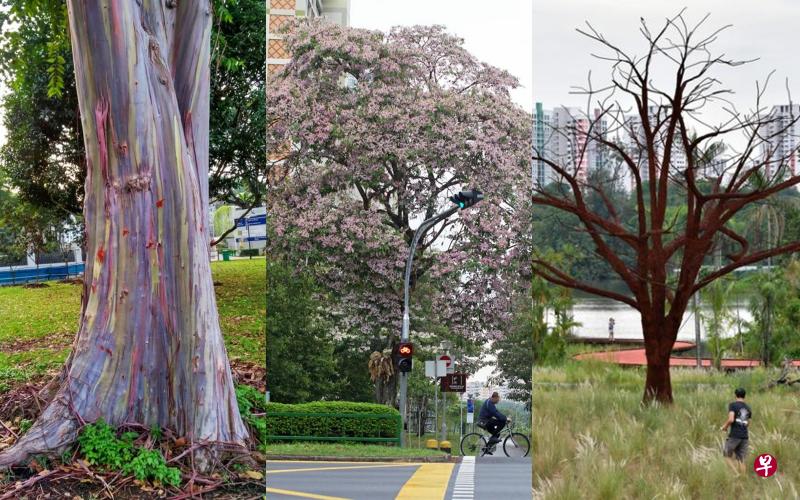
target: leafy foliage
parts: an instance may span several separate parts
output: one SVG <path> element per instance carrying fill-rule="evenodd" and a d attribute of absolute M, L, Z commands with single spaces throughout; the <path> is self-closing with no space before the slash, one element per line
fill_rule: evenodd
<path fill-rule="evenodd" d="M 386 416 L 399 416 L 399 412 L 395 409 L 381 404 L 350 402 L 320 402 L 296 404 L 271 403 L 266 404 L 266 421 L 267 435 L 284 436 L 347 437 L 396 437 L 398 429 L 397 420 L 393 418 L 316 417 L 283 417 L 271 415 L 279 413 L 292 412 L 325 413 L 347 414 L 362 413 Z"/>
<path fill-rule="evenodd" d="M 535 366 L 544 365 L 560 364 L 567 357 L 567 338 L 573 327 L 580 325 L 573 321 L 571 314 L 573 302 L 572 292 L 566 288 L 549 285 L 542 279 L 537 277 L 533 280 L 531 289 L 533 305 L 532 312 L 533 362 Z M 549 329 L 546 317 L 548 311 L 552 311 L 554 318 L 554 325 Z"/>
<path fill-rule="evenodd" d="M 251 386 L 243 385 L 238 385 L 235 389 L 240 413 L 245 423 L 254 431 L 253 436 L 259 445 L 266 443 L 266 418 L 263 416 L 254 416 L 253 413 L 262 413 L 266 411 L 266 402 L 265 395 L 255 388 Z"/>
<path fill-rule="evenodd" d="M 0 151 L 0 167 L 21 200 L 34 209 L 43 209 L 61 218 L 82 213 L 86 167 L 70 41 L 67 32 L 66 3 L 62 0 L 0 0 L 6 11 L 0 13 L 0 21 L 8 27 L 0 36 L 0 74 L 13 90 L 3 98 L 4 123 L 8 132 L 6 143 Z M 210 161 L 209 186 L 211 200 L 239 206 L 262 205 L 265 188 L 264 172 L 265 130 L 264 76 L 265 52 L 252 49 L 265 43 L 265 2 L 257 0 L 223 0 L 214 3 L 216 21 L 212 28 L 212 47 L 209 155 Z"/>
<path fill-rule="evenodd" d="M 94 423 L 84 426 L 78 438 L 78 442 L 81 453 L 90 464 L 97 465 L 112 470 L 119 470 L 125 474 L 132 475 L 140 480 L 154 481 L 179 487 L 181 480 L 180 470 L 175 467 L 168 467 L 162 454 L 158 451 L 135 446 L 134 441 L 140 436 L 135 432 L 125 432 L 118 436 L 116 431 L 104 421 L 100 420 Z"/>
<path fill-rule="evenodd" d="M 449 334 L 482 344 L 506 334 L 512 320 L 514 295 L 527 286 L 530 211 L 529 195 L 530 115 L 511 101 L 508 90 L 517 86 L 516 77 L 478 60 L 463 47 L 463 40 L 447 33 L 442 26 L 396 28 L 387 33 L 336 26 L 330 23 L 301 22 L 287 39 L 293 58 L 287 68 L 271 77 L 267 98 L 269 111 L 268 151 L 285 153 L 272 173 L 281 180 L 267 198 L 271 217 L 270 253 L 313 276 L 327 300 L 323 318 L 335 327 L 343 355 L 354 359 L 346 376 L 359 379 L 358 388 L 369 387 L 365 369 L 370 353 L 387 351 L 397 342 L 402 316 L 403 273 L 413 233 L 420 221 L 448 206 L 447 196 L 457 190 L 477 186 L 487 195 L 480 205 L 463 211 L 430 230 L 417 249 L 411 283 L 412 330 L 443 338 Z M 394 395 L 389 393 L 382 401 L 390 405 Z"/>
<path fill-rule="evenodd" d="M 249 207 L 263 204 L 266 189 L 265 168 L 266 139 L 264 132 L 266 125 L 265 80 L 266 54 L 263 48 L 266 40 L 266 2 L 259 0 L 227 0 L 214 2 L 215 22 L 212 31 L 210 133 L 209 151 L 210 157 L 209 188 L 211 200 L 241 207 Z"/>
<path fill-rule="evenodd" d="M 267 344 L 267 376 L 272 400 L 287 403 L 300 403 L 324 397 L 334 399 L 336 379 L 347 379 L 347 375 L 338 372 L 334 358 L 334 345 L 328 322 L 323 319 L 321 311 L 325 299 L 319 296 L 319 287 L 306 273 L 293 273 L 283 260 L 270 259 L 267 263 Z M 366 360 L 362 368 L 365 373 Z"/>
<path fill-rule="evenodd" d="M 506 336 L 495 341 L 492 346 L 497 358 L 497 367 L 493 382 L 506 382 L 510 390 L 509 398 L 518 401 L 530 402 L 532 389 L 531 366 L 533 358 L 533 337 L 532 333 L 533 319 L 533 310 L 530 298 L 523 297 L 516 306 L 516 311 L 514 321 L 510 330 Z"/>
<path fill-rule="evenodd" d="M 763 272 L 749 279 L 753 293 L 750 297 L 750 311 L 753 319 L 746 326 L 744 337 L 745 354 L 758 359 L 766 358 L 771 365 L 780 365 L 784 357 L 792 359 L 800 359 L 800 339 L 797 334 L 797 326 L 800 322 L 800 262 L 795 258 L 786 263 L 783 269 Z"/>

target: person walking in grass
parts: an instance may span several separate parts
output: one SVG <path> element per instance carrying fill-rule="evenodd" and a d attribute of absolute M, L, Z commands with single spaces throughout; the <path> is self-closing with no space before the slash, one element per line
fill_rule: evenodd
<path fill-rule="evenodd" d="M 736 400 L 730 403 L 728 407 L 728 416 L 727 420 L 721 428 L 722 431 L 730 430 L 724 446 L 724 455 L 734 469 L 738 468 L 740 472 L 744 472 L 745 468 L 744 463 L 744 459 L 747 453 L 749 436 L 748 428 L 752 413 L 751 408 L 745 402 L 746 392 L 744 388 L 737 388 L 735 391 Z M 736 462 L 733 459 L 735 454 Z"/>

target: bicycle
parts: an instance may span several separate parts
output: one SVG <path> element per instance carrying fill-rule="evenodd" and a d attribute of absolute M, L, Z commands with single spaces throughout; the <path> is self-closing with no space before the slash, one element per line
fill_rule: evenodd
<path fill-rule="evenodd" d="M 488 447 L 488 438 L 481 432 L 474 432 L 464 435 L 460 443 L 460 448 L 462 456 L 476 456 L 481 457 L 494 451 L 499 443 L 503 442 L 503 450 L 506 456 L 511 457 L 526 457 L 530 450 L 530 442 L 527 436 L 517 432 L 513 432 L 513 421 L 510 421 L 504 429 L 500 432 L 501 441 Z M 484 429 L 479 424 L 478 427 Z"/>

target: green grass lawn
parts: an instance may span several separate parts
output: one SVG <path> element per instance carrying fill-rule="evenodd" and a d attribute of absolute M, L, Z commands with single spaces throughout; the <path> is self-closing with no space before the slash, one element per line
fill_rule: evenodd
<path fill-rule="evenodd" d="M 778 388 L 767 391 L 763 387 L 779 371 L 760 369 L 727 374 L 693 369 L 672 369 L 674 403 L 671 407 L 642 407 L 640 403 L 644 384 L 644 369 L 624 369 L 611 364 L 570 362 L 561 367 L 535 368 L 533 468 L 536 497 L 551 499 L 679 498 L 731 498 L 742 496 L 757 498 L 798 498 L 800 481 L 800 389 Z M 734 473 L 720 453 L 726 433 L 719 430 L 727 415 L 727 404 L 734 398 L 733 391 L 739 385 L 749 390 L 747 400 L 753 410 L 749 452 L 745 474 Z M 753 461 L 759 453 L 770 453 L 778 459 L 779 473 L 767 479 L 757 477 L 752 468 Z"/>
<path fill-rule="evenodd" d="M 266 449 L 267 455 L 325 456 L 330 457 L 388 458 L 409 457 L 440 457 L 444 455 L 442 451 L 411 447 L 402 448 L 390 445 L 347 443 L 299 442 L 291 443 L 269 443 Z"/>
<path fill-rule="evenodd" d="M 81 285 L 49 282 L 47 288 L 0 287 L 0 391 L 11 385 L 58 368 L 64 363 L 79 324 Z M 265 361 L 266 270 L 265 259 L 261 257 L 250 260 L 235 260 L 228 262 L 213 262 L 211 266 L 216 290 L 222 330 L 230 358 L 263 365 Z"/>

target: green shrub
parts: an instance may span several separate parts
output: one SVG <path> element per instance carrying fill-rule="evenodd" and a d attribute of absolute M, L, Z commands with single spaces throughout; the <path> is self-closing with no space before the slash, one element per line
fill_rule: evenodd
<path fill-rule="evenodd" d="M 239 255 L 243 257 L 250 256 L 259 256 L 260 254 L 260 250 L 258 249 L 241 249 Z"/>
<path fill-rule="evenodd" d="M 138 453 L 129 464 L 123 467 L 123 471 L 129 474 L 133 474 L 138 480 L 152 480 L 171 485 L 176 486 L 180 485 L 181 481 L 180 469 L 173 467 L 167 467 L 164 458 L 160 452 L 155 450 L 139 449 Z"/>
<path fill-rule="evenodd" d="M 100 420 L 94 423 L 84 426 L 78 438 L 80 450 L 88 463 L 110 470 L 118 470 L 128 475 L 132 475 L 138 479 L 155 481 L 179 487 L 181 480 L 180 469 L 173 467 L 168 467 L 164 458 L 159 451 L 146 449 L 134 446 L 134 441 L 140 436 L 134 432 L 125 432 L 118 437 L 116 431 L 104 421 Z"/>
<path fill-rule="evenodd" d="M 264 444 L 266 441 L 266 418 L 263 416 L 254 416 L 253 413 L 262 413 L 266 411 L 266 399 L 265 394 L 252 386 L 242 385 L 238 385 L 235 389 L 239 410 L 243 420 L 254 430 L 254 438 L 258 444 Z"/>
<path fill-rule="evenodd" d="M 312 413 L 356 414 L 366 414 L 400 416 L 396 409 L 379 404 L 348 402 L 315 402 L 298 404 L 266 403 L 266 431 L 268 435 L 279 436 L 347 437 L 369 437 L 392 438 L 397 437 L 397 420 L 393 418 L 314 417 L 282 417 L 274 414 L 291 412 Z"/>

